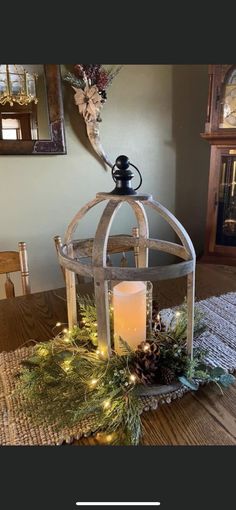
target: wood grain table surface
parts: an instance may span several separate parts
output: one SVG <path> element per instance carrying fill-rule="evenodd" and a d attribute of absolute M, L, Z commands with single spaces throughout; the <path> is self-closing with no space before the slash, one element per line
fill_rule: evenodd
<path fill-rule="evenodd" d="M 224 391 L 224 396 L 221 395 L 215 384 L 187 394 L 183 398 L 175 401 L 171 405 L 165 404 L 156 411 L 144 412 L 142 416 L 143 430 L 142 445 L 236 445 L 236 384 Z M 59 321 L 66 325 L 67 321 L 65 289 L 62 288 L 9 299 L 0 300 L 0 351 L 11 351 L 32 340 L 43 341 L 52 338 L 55 324 Z M 236 292 L 236 267 L 231 267 L 206 264 L 198 264 L 196 276 L 196 299 L 204 299 L 211 296 L 233 291 Z M 162 308 L 182 303 L 185 295 L 185 278 L 157 283 L 154 293 Z M 72 443 L 78 445 L 101 445 L 106 444 L 106 436 L 85 438 Z M 80 294 L 91 293 L 93 287 L 89 284 L 79 286 Z"/>

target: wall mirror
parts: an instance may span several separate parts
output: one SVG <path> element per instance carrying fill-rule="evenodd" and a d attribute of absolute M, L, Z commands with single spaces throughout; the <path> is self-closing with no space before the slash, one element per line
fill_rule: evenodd
<path fill-rule="evenodd" d="M 59 65 L 55 64 L 0 64 L 0 155 L 15 155 L 60 154 L 65 154 L 66 150 L 64 130 L 64 123 L 60 69 Z"/>

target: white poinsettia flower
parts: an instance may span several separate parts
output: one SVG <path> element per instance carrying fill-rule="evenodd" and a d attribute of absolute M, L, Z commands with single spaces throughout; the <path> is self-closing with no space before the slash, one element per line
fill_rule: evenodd
<path fill-rule="evenodd" d="M 89 121 L 96 120 L 99 112 L 102 106 L 102 99 L 100 94 L 99 94 L 97 86 L 95 85 L 92 86 L 86 85 L 84 89 L 77 88 L 73 87 L 75 91 L 75 97 L 74 95 L 75 102 L 79 109 L 80 114 L 84 116 L 85 121 Z"/>

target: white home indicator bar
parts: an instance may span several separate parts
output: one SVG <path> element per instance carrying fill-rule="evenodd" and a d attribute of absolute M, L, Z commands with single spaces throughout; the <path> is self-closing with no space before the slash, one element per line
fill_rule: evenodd
<path fill-rule="evenodd" d="M 160 502 L 76 502 L 76 505 L 81 506 L 145 506 L 149 506 L 153 507 L 161 505 L 160 504 Z"/>

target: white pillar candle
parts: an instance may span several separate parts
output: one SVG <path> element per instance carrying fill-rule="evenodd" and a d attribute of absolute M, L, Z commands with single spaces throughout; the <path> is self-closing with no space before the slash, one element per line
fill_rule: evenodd
<path fill-rule="evenodd" d="M 124 348 L 120 341 L 120 337 L 129 345 L 132 350 L 135 350 L 140 343 L 146 339 L 146 284 L 143 282 L 129 281 L 125 281 L 116 285 L 113 289 L 114 329 L 114 333 L 115 351 L 120 354 L 124 353 Z"/>

